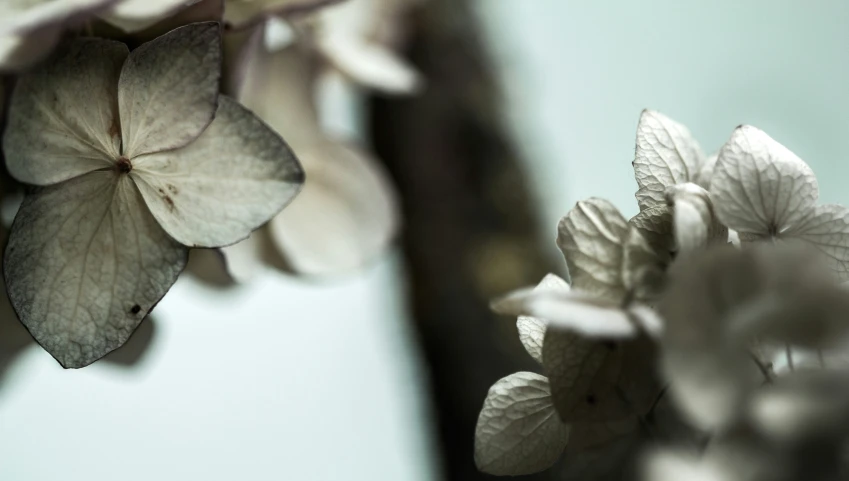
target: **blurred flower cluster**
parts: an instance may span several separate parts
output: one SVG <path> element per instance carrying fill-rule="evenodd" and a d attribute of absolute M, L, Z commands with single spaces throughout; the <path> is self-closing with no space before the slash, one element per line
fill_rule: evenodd
<path fill-rule="evenodd" d="M 556 467 L 564 480 L 641 479 L 648 481 L 828 480 L 845 479 L 849 472 L 846 454 L 849 447 L 849 365 L 847 359 L 849 328 L 849 292 L 843 284 L 849 277 L 849 208 L 818 204 L 818 183 L 810 167 L 792 152 L 754 126 L 739 126 L 715 156 L 707 157 L 685 127 L 658 112 L 644 111 L 639 121 L 633 166 L 638 186 L 636 196 L 640 212 L 629 221 L 608 201 L 596 198 L 581 201 L 559 222 L 557 244 L 566 259 L 570 282 L 551 274 L 537 286 L 518 290 L 492 302 L 495 311 L 516 316 L 520 340 L 545 373 L 519 372 L 501 379 L 490 389 L 480 414 L 476 434 L 475 460 L 480 470 L 494 475 L 522 475 Z"/>
<path fill-rule="evenodd" d="M 11 0 L 0 3 L 0 108 L 4 166 L 2 186 L 5 293 L 0 302 L 0 359 L 6 361 L 35 339 L 65 367 L 84 367 L 123 345 L 186 267 L 201 277 L 210 272 L 231 282 L 247 281 L 264 265 L 299 275 L 337 276 L 364 267 L 386 248 L 398 230 L 399 216 L 395 190 L 379 162 L 359 140 L 334 134 L 321 108 L 327 84 L 343 85 L 347 96 L 355 99 L 368 89 L 396 95 L 417 93 L 423 83 L 418 73 L 396 53 L 405 36 L 404 17 L 420 0 Z M 188 261 L 189 248 L 201 254 Z"/>

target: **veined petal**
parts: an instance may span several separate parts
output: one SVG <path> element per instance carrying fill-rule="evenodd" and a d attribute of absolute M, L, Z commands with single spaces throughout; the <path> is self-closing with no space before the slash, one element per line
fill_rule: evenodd
<path fill-rule="evenodd" d="M 122 0 L 99 16 L 105 21 L 120 28 L 126 32 L 135 32 L 148 27 L 167 16 L 193 2 L 189 0 Z"/>
<path fill-rule="evenodd" d="M 20 318 L 37 341 L 67 369 L 86 366 L 125 343 L 141 321 L 166 293 L 185 265 L 187 250 L 169 237 L 150 214 L 131 180 L 115 171 L 97 171 L 37 191 L 26 197 L 15 219 L 5 253 L 4 272 L 11 301 Z"/>
<path fill-rule="evenodd" d="M 701 187 L 693 183 L 686 183 L 669 187 L 667 191 L 668 202 L 672 205 L 674 237 L 679 255 L 686 255 L 711 243 L 728 243 L 728 229 L 716 217 L 709 193 Z"/>
<path fill-rule="evenodd" d="M 564 256 L 568 266 L 572 287 L 616 302 L 621 301 L 625 294 L 622 276 L 623 247 L 629 228 L 628 223 L 611 203 L 602 199 L 592 198 L 580 202 L 559 222 L 558 229 L 557 244 Z"/>
<path fill-rule="evenodd" d="M 641 210 L 664 203 L 666 188 L 678 184 L 694 181 L 705 159 L 701 148 L 686 127 L 657 112 L 644 110 L 639 121 L 636 144 L 636 154 L 633 165 L 638 186 L 636 197 Z"/>
<path fill-rule="evenodd" d="M 180 27 L 137 48 L 130 54 L 121 73 L 118 91 L 124 157 L 132 159 L 140 155 L 183 147 L 197 138 L 212 121 L 217 107 L 221 67 L 221 37 L 219 24 L 215 22 L 203 22 Z"/>
<path fill-rule="evenodd" d="M 561 422 L 554 408 L 547 378 L 531 372 L 519 372 L 501 379 L 490 388 L 478 419 L 475 435 L 475 463 L 482 472 L 495 475 L 519 475 L 535 473 L 551 467 L 561 456 L 569 438 L 569 426 Z"/>
<path fill-rule="evenodd" d="M 519 315 L 517 319 L 517 327 L 519 334 L 519 338 L 526 350 L 537 362 L 542 363 L 542 348 L 547 324 L 546 320 L 525 315 Z M 564 280 L 555 274 L 547 274 L 535 288 L 536 291 L 568 292 L 570 288 L 569 284 Z"/>
<path fill-rule="evenodd" d="M 297 159 L 283 140 L 252 113 L 228 97 L 221 96 L 215 120 L 196 141 L 183 148 L 135 158 L 133 171 L 129 174 L 136 180 L 143 197 L 154 216 L 171 236 L 183 244 L 194 247 L 217 247 L 232 244 L 247 237 L 252 231 L 272 218 L 297 194 L 304 180 L 303 171 Z"/>
<path fill-rule="evenodd" d="M 106 8 L 118 0 L 4 0 L 0 5 L 0 35 L 27 33 L 32 30 L 47 26 L 64 23 L 73 24 Z"/>
<path fill-rule="evenodd" d="M 711 184 L 711 194 L 719 220 L 740 235 L 742 241 L 753 237 L 776 236 L 803 223 L 806 218 L 811 215 L 818 198 L 818 183 L 810 167 L 792 152 L 760 130 L 751 126 L 741 126 L 736 129 L 729 140 L 720 151 Z"/>
<path fill-rule="evenodd" d="M 828 204 L 816 207 L 809 216 L 785 232 L 781 237 L 801 239 L 811 244 L 821 251 L 827 258 L 832 269 L 836 273 L 840 280 L 849 280 L 849 209 L 843 206 L 832 204 Z"/>
<path fill-rule="evenodd" d="M 318 144 L 297 151 L 309 180 L 294 201 L 268 224 L 271 236 L 290 265 L 296 272 L 311 275 L 331 274 L 360 268 L 384 251 L 395 236 L 400 222 L 397 195 L 387 175 L 377 163 L 364 152 L 336 142 L 324 141 Z"/>
<path fill-rule="evenodd" d="M 72 42 L 52 60 L 43 63 L 41 67 L 19 79 L 10 103 L 8 124 L 3 147 L 9 171 L 18 181 L 38 185 L 50 185 L 101 168 L 111 166 L 119 155 L 120 139 L 119 119 L 115 100 L 120 69 L 127 56 L 127 47 L 123 44 L 103 39 L 79 38 Z"/>

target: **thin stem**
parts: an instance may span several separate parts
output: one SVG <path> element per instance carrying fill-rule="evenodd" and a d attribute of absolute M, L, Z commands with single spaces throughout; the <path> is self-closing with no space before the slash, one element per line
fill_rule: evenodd
<path fill-rule="evenodd" d="M 765 365 L 758 359 L 756 355 L 750 351 L 748 351 L 749 356 L 761 372 L 764 377 L 764 381 L 766 384 L 770 384 L 773 382 L 769 367 Z"/>

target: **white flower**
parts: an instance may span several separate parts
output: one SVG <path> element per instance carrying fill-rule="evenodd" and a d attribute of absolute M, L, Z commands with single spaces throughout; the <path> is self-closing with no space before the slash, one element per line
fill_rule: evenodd
<path fill-rule="evenodd" d="M 258 29 L 240 57 L 241 65 L 237 72 L 238 80 L 233 81 L 237 98 L 289 141 L 305 169 L 307 180 L 302 191 L 289 207 L 271 220 L 268 225 L 245 241 L 223 249 L 230 274 L 237 280 L 247 280 L 260 265 L 281 256 L 288 268 L 300 274 L 323 275 L 351 271 L 362 267 L 384 252 L 397 233 L 400 218 L 396 192 L 383 168 L 366 150 L 355 145 L 328 137 L 321 128 L 314 98 L 315 56 L 308 50 L 297 44 L 272 52 L 264 46 L 262 30 Z"/>
<path fill-rule="evenodd" d="M 65 367 L 83 367 L 123 344 L 144 317 L 166 293 L 184 266 L 188 247 L 218 247 L 238 242 L 282 209 L 298 192 L 304 172 L 283 140 L 237 102 L 218 94 L 220 70 L 220 32 L 217 22 L 183 26 L 130 52 L 123 43 L 91 38 L 78 38 L 43 67 L 19 79 L 10 103 L 8 125 L 3 147 L 10 173 L 19 181 L 39 186 L 27 194 L 13 224 L 5 256 L 4 269 L 12 305 L 35 339 Z"/>
<path fill-rule="evenodd" d="M 738 232 L 741 242 L 766 241 L 783 241 L 807 243 L 815 247 L 829 259 L 831 267 L 843 281 L 849 279 L 849 208 L 833 204 L 817 205 L 819 192 L 816 177 L 808 165 L 788 149 L 757 128 L 750 126 L 739 126 L 719 153 L 711 188 L 717 215 L 724 224 Z"/>
<path fill-rule="evenodd" d="M 679 253 L 687 253 L 713 242 L 727 242 L 728 230 L 715 216 L 710 196 L 706 190 L 710 186 L 716 157 L 707 158 L 687 128 L 664 115 L 650 110 L 643 110 L 638 126 L 635 158 L 633 165 L 638 186 L 636 197 L 641 211 L 635 219 L 638 224 L 650 224 L 655 226 L 670 222 L 671 226 L 653 232 L 672 236 L 672 249 Z M 666 213 L 671 210 L 673 216 L 667 217 Z"/>

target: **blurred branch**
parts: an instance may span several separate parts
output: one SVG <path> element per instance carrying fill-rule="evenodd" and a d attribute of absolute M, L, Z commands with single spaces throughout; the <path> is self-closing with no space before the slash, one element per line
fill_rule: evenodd
<path fill-rule="evenodd" d="M 540 370 L 521 347 L 513 319 L 498 318 L 488 310 L 489 299 L 519 286 L 534 285 L 553 267 L 544 256 L 537 221 L 538 208 L 530 193 L 522 162 L 504 126 L 499 87 L 480 40 L 470 1 L 428 0 L 410 19 L 409 57 L 423 73 L 428 86 L 421 95 L 408 98 L 373 98 L 371 108 L 371 124 L 374 148 L 394 176 L 402 196 L 405 227 L 402 240 L 407 259 L 416 328 L 428 362 L 446 478 L 468 481 L 491 478 L 478 472 L 474 464 L 474 428 L 487 391 L 496 380 L 518 370 Z M 553 470 L 527 479 L 553 479 Z"/>

